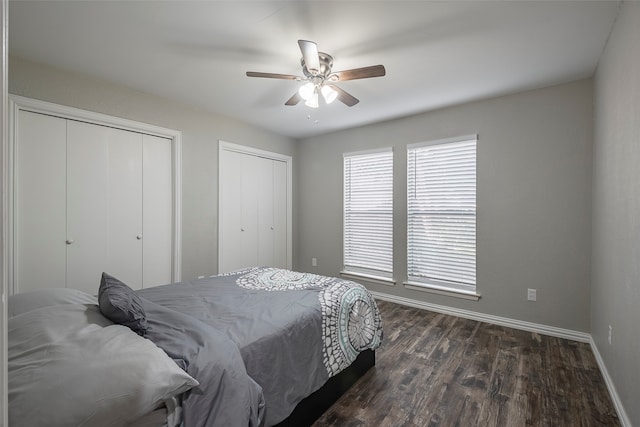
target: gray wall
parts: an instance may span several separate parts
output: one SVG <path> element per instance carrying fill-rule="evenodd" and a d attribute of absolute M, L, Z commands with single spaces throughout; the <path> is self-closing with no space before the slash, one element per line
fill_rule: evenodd
<path fill-rule="evenodd" d="M 365 284 L 372 290 L 442 305 L 584 332 L 589 332 L 592 128 L 592 79 L 473 103 L 303 140 L 298 146 L 297 167 L 300 173 L 295 201 L 299 215 L 295 269 L 336 276 L 342 267 L 342 153 L 388 146 L 394 147 L 394 265 L 396 286 Z M 477 302 L 405 289 L 402 282 L 406 277 L 406 144 L 422 141 L 471 134 L 478 133 L 477 256 L 477 289 L 483 297 Z M 538 302 L 526 301 L 527 288 L 537 288 Z M 311 267 L 311 257 L 317 257 L 318 267 Z"/>
<path fill-rule="evenodd" d="M 370 284 L 371 289 L 438 304 L 580 331 L 589 331 L 590 194 L 592 126 L 592 80 L 587 80 L 474 103 L 308 139 L 297 142 L 237 121 L 124 87 L 12 57 L 9 62 L 9 88 L 11 93 L 176 129 L 183 131 L 183 279 L 217 272 L 217 184 L 218 138 L 294 156 L 294 269 L 336 276 L 342 266 L 342 152 L 393 145 L 395 152 L 395 274 L 398 284 L 394 287 Z M 478 132 L 478 289 L 483 298 L 475 302 L 404 289 L 406 262 L 406 184 L 406 143 L 461 135 Z M 526 302 L 526 288 L 538 289 L 538 303 Z M 318 258 L 318 268 L 310 267 L 311 256 Z"/>
<path fill-rule="evenodd" d="M 12 57 L 9 60 L 9 93 L 24 96 L 182 131 L 182 241 L 182 279 L 217 273 L 218 252 L 217 245 L 218 187 L 218 139 L 293 156 L 295 149 L 295 140 L 262 130 L 244 123 L 165 99 L 99 80 Z"/>
<path fill-rule="evenodd" d="M 632 425 L 640 426 L 640 407 L 637 403 L 640 393 L 640 148 L 640 2 L 624 2 L 616 23 L 598 67 L 595 79 L 595 118 L 593 193 L 593 249 L 591 331 L 593 338 Z M 608 343 L 608 325 L 612 326 L 612 345 Z"/>

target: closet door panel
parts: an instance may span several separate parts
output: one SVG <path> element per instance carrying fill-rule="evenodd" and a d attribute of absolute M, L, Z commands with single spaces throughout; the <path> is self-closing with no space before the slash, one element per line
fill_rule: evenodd
<path fill-rule="evenodd" d="M 136 290 L 142 286 L 142 243 L 136 237 L 142 233 L 142 149 L 141 134 L 69 120 L 67 138 L 67 240 L 67 286 L 83 290 L 93 294 L 97 293 L 101 271 L 106 272 L 118 278 Z"/>
<path fill-rule="evenodd" d="M 142 134 L 108 128 L 108 141 L 109 157 L 107 161 L 109 182 L 107 186 L 108 202 L 108 257 L 107 272 L 119 278 L 134 289 L 142 289 L 142 234 L 143 230 L 142 219 Z"/>
<path fill-rule="evenodd" d="M 172 274 L 172 243 L 173 205 L 172 182 L 172 153 L 171 140 L 143 134 L 143 189 L 142 193 L 143 207 L 142 233 L 143 261 L 142 287 L 166 284 L 171 282 Z"/>
<path fill-rule="evenodd" d="M 16 247 L 16 273 L 17 292 L 53 287 L 64 287 L 66 282 L 65 262 L 66 200 L 66 120 L 26 111 L 19 111 L 18 143 L 16 147 L 15 235 Z"/>
<path fill-rule="evenodd" d="M 218 271 L 223 274 L 243 267 L 243 249 L 241 244 L 242 224 L 242 198 L 241 191 L 243 154 L 226 150 L 221 152 L 220 167 L 220 178 L 221 182 L 219 200 L 220 198 L 219 220 L 220 224 L 219 231 L 220 250 Z"/>
<path fill-rule="evenodd" d="M 256 172 L 259 178 L 256 183 L 258 234 L 257 245 L 258 255 L 257 266 L 275 266 L 273 249 L 274 245 L 274 234 L 275 230 L 274 217 L 274 203 L 273 196 L 274 186 L 273 177 L 274 161 L 270 159 L 256 157 Z"/>
<path fill-rule="evenodd" d="M 257 248 L 259 222 L 258 217 L 258 205 L 259 183 L 262 178 L 260 175 L 260 158 L 255 156 L 242 155 L 242 171 L 240 184 L 241 204 L 241 211 L 240 215 L 242 221 L 240 237 L 240 245 L 242 249 L 242 261 L 240 267 L 249 267 L 258 265 L 258 246 Z"/>
<path fill-rule="evenodd" d="M 287 268 L 287 240 L 288 242 L 287 229 L 288 212 L 287 205 L 287 193 L 288 189 L 287 180 L 287 167 L 286 162 L 273 160 L 273 189 L 272 193 L 273 213 L 273 243 L 272 247 L 273 259 L 273 266 L 281 268 Z"/>

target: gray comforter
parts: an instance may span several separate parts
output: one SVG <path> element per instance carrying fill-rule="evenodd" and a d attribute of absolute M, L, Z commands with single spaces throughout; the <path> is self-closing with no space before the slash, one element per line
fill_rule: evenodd
<path fill-rule="evenodd" d="M 148 327 L 146 337 L 163 350 L 194 378 L 198 378 L 200 384 L 186 393 L 183 402 L 184 426 L 189 427 L 262 427 L 265 421 L 265 405 L 261 387 L 248 376 L 237 346 L 219 331 L 192 317 L 161 306 L 141 298 L 147 315 Z"/>
<path fill-rule="evenodd" d="M 286 418 L 301 400 L 322 386 L 327 379 L 349 366 L 361 351 L 379 347 L 382 336 L 381 322 L 375 301 L 364 287 L 356 283 L 334 278 L 271 268 L 254 268 L 230 274 L 140 290 L 139 295 L 145 299 L 145 308 L 150 324 L 150 338 L 175 359 L 183 359 L 189 373 L 202 383 L 199 389 L 189 393 L 184 400 L 185 426 L 256 425 L 263 422 L 268 426 L 276 424 Z M 242 369 L 234 355 L 239 354 L 247 375 L 261 387 L 264 398 L 262 403 L 257 388 L 240 375 L 240 384 L 230 388 L 242 399 L 237 399 L 216 385 L 217 374 L 213 374 L 214 380 L 203 378 L 203 373 L 209 375 L 210 367 L 200 368 L 200 364 L 211 364 L 209 357 L 219 358 L 220 346 L 224 347 L 225 357 L 232 363 L 232 371 L 241 374 Z M 219 342 L 210 344 L 205 337 L 209 334 Z M 199 342 L 204 349 L 190 349 Z M 244 413 L 246 418 L 237 419 L 236 413 Z M 178 331 L 185 332 L 187 336 L 180 339 Z M 192 329 L 198 331 L 194 337 L 190 336 Z"/>

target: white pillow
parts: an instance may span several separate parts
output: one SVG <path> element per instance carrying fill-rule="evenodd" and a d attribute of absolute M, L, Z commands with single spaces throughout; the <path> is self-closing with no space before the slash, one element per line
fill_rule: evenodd
<path fill-rule="evenodd" d="M 8 347 L 9 423 L 12 427 L 27 426 L 109 426 L 124 425 L 153 410 L 164 401 L 197 385 L 197 381 L 191 377 L 151 341 L 139 336 L 126 327 L 114 324 L 101 314 L 97 305 L 70 304 L 44 307 L 11 317 L 8 322 L 9 343 Z"/>
<path fill-rule="evenodd" d="M 32 291 L 14 295 L 8 297 L 8 317 L 12 317 L 21 314 L 25 312 L 43 307 L 64 304 L 98 304 L 97 297 L 88 294 L 76 289 L 68 288 L 52 288 Z"/>

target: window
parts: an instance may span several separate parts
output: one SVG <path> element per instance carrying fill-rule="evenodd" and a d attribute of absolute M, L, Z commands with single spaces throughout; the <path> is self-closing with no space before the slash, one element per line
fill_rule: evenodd
<path fill-rule="evenodd" d="M 407 149 L 408 161 L 407 169 L 408 177 L 407 185 L 408 213 L 407 225 L 408 265 L 408 284 L 462 293 L 475 294 L 476 284 L 476 153 L 477 135 L 409 145 Z"/>
<path fill-rule="evenodd" d="M 393 153 L 390 148 L 380 151 L 344 154 L 344 272 L 386 279 L 392 278 L 393 262 Z"/>

